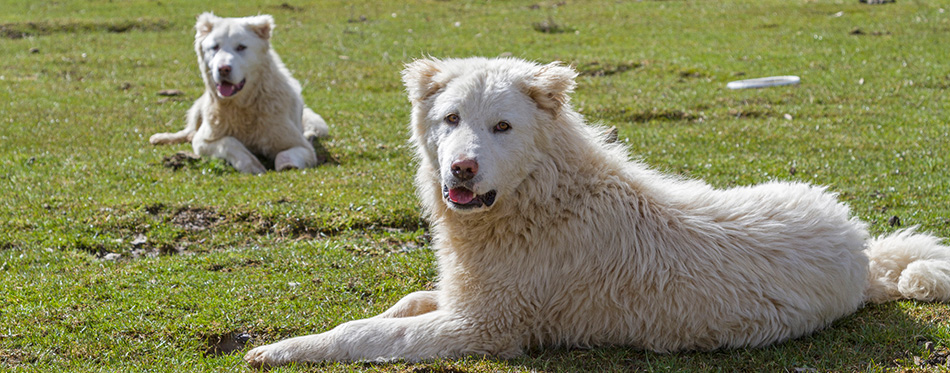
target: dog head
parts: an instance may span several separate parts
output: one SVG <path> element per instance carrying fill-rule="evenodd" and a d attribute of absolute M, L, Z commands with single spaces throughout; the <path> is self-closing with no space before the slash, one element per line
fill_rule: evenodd
<path fill-rule="evenodd" d="M 221 18 L 209 12 L 199 15 L 196 25 L 196 33 L 195 48 L 202 73 L 207 84 L 216 91 L 218 97 L 224 99 L 237 95 L 250 80 L 253 85 L 254 74 L 257 68 L 269 53 L 271 33 L 274 27 L 273 18 L 269 15 L 263 15 L 240 18 Z"/>
<path fill-rule="evenodd" d="M 568 93 L 573 89 L 576 71 L 558 64 L 541 65 L 517 59 L 504 58 L 498 59 L 469 58 L 465 59 L 421 59 L 408 64 L 402 75 L 413 107 L 412 122 L 412 139 L 422 163 L 421 170 L 432 175 L 419 175 L 421 182 L 437 183 L 443 201 L 449 209 L 463 214 L 486 210 L 513 194 L 533 169 L 548 143 L 543 127 L 552 123 L 563 110 L 569 110 Z"/>

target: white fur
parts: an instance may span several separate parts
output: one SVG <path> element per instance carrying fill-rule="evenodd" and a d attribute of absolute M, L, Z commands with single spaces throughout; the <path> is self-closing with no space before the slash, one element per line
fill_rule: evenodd
<path fill-rule="evenodd" d="M 416 185 L 432 230 L 440 273 L 437 291 L 412 293 L 378 317 L 347 322 L 325 333 L 289 339 L 253 349 L 244 358 L 253 366 L 301 362 L 404 359 L 411 360 L 481 354 L 510 358 L 535 345 L 589 346 L 621 344 L 660 352 L 731 347 L 762 346 L 811 333 L 860 308 L 865 302 L 905 298 L 947 301 L 950 297 L 950 250 L 934 237 L 907 230 L 869 241 L 866 225 L 850 215 L 849 209 L 824 188 L 800 183 L 777 182 L 722 190 L 694 180 L 682 180 L 659 173 L 629 158 L 624 147 L 604 141 L 604 130 L 590 126 L 569 106 L 568 95 L 574 85 L 575 71 L 557 64 L 541 65 L 514 59 L 416 60 L 403 73 L 412 104 L 412 138 L 420 161 Z M 444 186 L 461 184 L 481 194 L 493 190 L 498 194 L 492 206 L 458 206 L 443 195 Z M 460 183 L 449 168 L 460 159 L 477 159 L 478 171 L 472 180 Z M 506 131 L 492 130 L 503 120 L 512 127 Z"/>
<path fill-rule="evenodd" d="M 262 173 L 266 171 L 256 156 L 261 156 L 274 161 L 276 170 L 313 167 L 318 163 L 311 139 L 328 134 L 328 127 L 321 117 L 303 104 L 300 83 L 294 79 L 270 46 L 270 40 L 274 26 L 273 18 L 269 15 L 238 18 L 220 18 L 208 12 L 197 17 L 195 49 L 206 90 L 188 111 L 186 128 L 176 133 L 158 133 L 149 138 L 152 144 L 171 144 L 191 141 L 195 152 L 200 155 L 225 159 L 239 171 L 247 173 Z M 224 85 L 236 86 L 240 84 L 243 88 L 235 92 L 220 88 Z"/>

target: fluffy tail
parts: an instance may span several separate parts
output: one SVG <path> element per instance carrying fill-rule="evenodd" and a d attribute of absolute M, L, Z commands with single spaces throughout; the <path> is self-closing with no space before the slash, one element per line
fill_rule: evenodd
<path fill-rule="evenodd" d="M 950 247 L 942 244 L 940 239 L 929 234 L 915 232 L 915 227 L 872 239 L 868 242 L 866 251 L 869 258 L 869 284 L 866 294 L 867 299 L 872 302 L 879 303 L 900 299 L 914 299 L 924 301 L 950 301 Z"/>
<path fill-rule="evenodd" d="M 326 137 L 329 133 L 329 129 L 327 124 L 321 116 L 309 108 L 308 107 L 304 107 L 302 118 L 302 123 L 305 137 L 308 141 L 312 141 L 316 138 L 321 137 Z"/>

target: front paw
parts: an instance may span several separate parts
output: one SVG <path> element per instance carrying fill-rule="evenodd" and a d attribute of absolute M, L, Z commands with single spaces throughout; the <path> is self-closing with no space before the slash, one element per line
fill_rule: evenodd
<path fill-rule="evenodd" d="M 287 154 L 287 152 L 282 152 L 277 155 L 275 159 L 275 169 L 278 171 L 282 171 L 290 169 L 302 169 L 306 168 L 306 164 L 302 161 L 297 159 L 292 155 Z"/>
<path fill-rule="evenodd" d="M 277 343 L 254 348 L 245 355 L 244 359 L 251 367 L 258 368 L 272 367 L 286 364 L 291 361 L 290 355 L 290 351 L 286 348 L 281 347 L 279 343 Z"/>

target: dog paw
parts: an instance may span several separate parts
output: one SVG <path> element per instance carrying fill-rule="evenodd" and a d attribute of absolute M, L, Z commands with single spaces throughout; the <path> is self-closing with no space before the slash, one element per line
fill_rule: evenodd
<path fill-rule="evenodd" d="M 291 169 L 301 169 L 306 168 L 304 164 L 300 161 L 291 156 L 284 153 L 281 153 L 276 156 L 275 161 L 275 170 L 280 171 Z"/>
<path fill-rule="evenodd" d="M 171 138 L 170 134 L 164 133 L 159 133 L 151 136 L 149 139 L 150 144 L 155 145 L 160 145 L 167 144 L 171 143 Z"/>
<path fill-rule="evenodd" d="M 244 357 L 245 362 L 250 366 L 256 368 L 263 368 L 277 366 L 285 364 L 290 361 L 289 354 L 286 350 L 281 348 L 276 343 L 255 348 L 248 352 Z"/>

